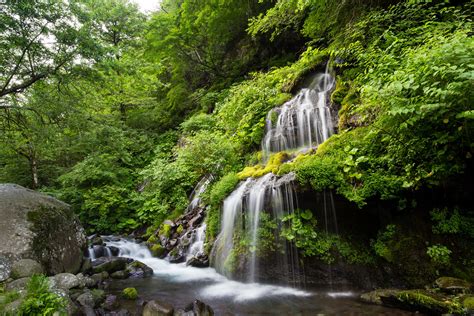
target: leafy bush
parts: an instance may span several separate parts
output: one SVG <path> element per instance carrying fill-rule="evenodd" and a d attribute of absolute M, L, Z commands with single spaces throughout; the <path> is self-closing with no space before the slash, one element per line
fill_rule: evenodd
<path fill-rule="evenodd" d="M 223 201 L 234 189 L 239 182 L 238 176 L 234 173 L 229 173 L 221 178 L 220 180 L 213 184 L 208 193 L 204 197 L 205 201 L 209 203 L 210 205 L 207 212 L 207 224 L 206 235 L 208 240 L 211 241 L 216 237 L 219 231 L 220 221 L 220 217 L 221 205 Z"/>
<path fill-rule="evenodd" d="M 372 242 L 372 246 L 376 254 L 389 262 L 393 262 L 394 259 L 390 245 L 390 241 L 391 242 L 396 233 L 396 226 L 392 224 L 386 227 L 384 231 L 379 232 L 376 240 Z"/>
<path fill-rule="evenodd" d="M 433 262 L 437 264 L 445 266 L 450 264 L 450 256 L 452 252 L 446 246 L 438 244 L 427 247 L 427 252 L 426 252 Z"/>
<path fill-rule="evenodd" d="M 20 314 L 25 315 L 52 315 L 56 313 L 66 314 L 65 307 L 66 309 L 66 299 L 51 291 L 48 279 L 45 275 L 33 275 L 27 285 L 27 293 L 26 298 L 20 306 Z"/>

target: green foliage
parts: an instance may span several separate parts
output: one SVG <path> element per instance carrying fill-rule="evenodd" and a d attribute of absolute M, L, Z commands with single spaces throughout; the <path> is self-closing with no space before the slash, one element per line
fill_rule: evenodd
<path fill-rule="evenodd" d="M 138 292 L 135 288 L 131 287 L 132 288 L 127 288 L 123 289 L 122 293 L 122 297 L 123 297 L 129 300 L 134 300 L 138 298 Z"/>
<path fill-rule="evenodd" d="M 210 205 L 207 212 L 207 218 L 206 220 L 207 224 L 206 235 L 208 240 L 213 240 L 217 235 L 219 231 L 220 219 L 220 211 L 221 205 L 223 201 L 235 188 L 239 181 L 238 176 L 234 173 L 229 173 L 224 176 L 218 181 L 214 183 L 208 192 L 210 192 L 208 196 L 204 196 L 204 198 Z"/>
<path fill-rule="evenodd" d="M 447 248 L 446 246 L 438 244 L 430 246 L 427 249 L 427 254 L 431 259 L 433 262 L 442 266 L 445 266 L 450 264 L 450 256 L 452 252 L 452 251 Z"/>
<path fill-rule="evenodd" d="M 376 240 L 372 242 L 372 246 L 376 254 L 389 262 L 393 262 L 394 260 L 393 254 L 391 249 L 390 244 L 396 233 L 396 226 L 392 224 L 386 227 L 384 231 L 379 232 Z"/>
<path fill-rule="evenodd" d="M 290 157 L 288 153 L 284 152 L 280 152 L 270 156 L 265 166 L 259 165 L 254 166 L 250 167 L 246 167 L 240 172 L 236 175 L 240 178 L 239 179 L 243 180 L 250 177 L 257 178 L 271 172 L 271 173 L 278 174 L 282 164 L 289 160 Z"/>
<path fill-rule="evenodd" d="M 266 73 L 253 73 L 251 79 L 232 86 L 226 99 L 217 104 L 217 112 L 218 126 L 226 131 L 228 135 L 233 135 L 233 141 L 247 147 L 251 148 L 260 143 L 263 136 L 266 115 L 271 108 L 281 105 L 291 97 L 288 93 L 302 77 L 304 75 L 324 60 L 327 54 L 316 49 L 308 48 L 297 62 L 289 66 L 279 68 Z"/>
<path fill-rule="evenodd" d="M 19 312 L 23 315 L 52 315 L 56 313 L 63 315 L 65 315 L 66 299 L 51 291 L 48 279 L 45 275 L 33 275 L 27 285 L 27 294 L 25 299 L 21 304 Z"/>
<path fill-rule="evenodd" d="M 291 242 L 295 243 L 296 247 L 301 249 L 304 256 L 316 256 L 329 263 L 333 262 L 334 260 L 330 253 L 332 245 L 331 241 L 320 233 L 315 230 L 317 223 L 310 210 L 291 214 L 283 218 L 282 221 L 288 223 L 288 227 L 282 231 L 282 236 Z"/>
<path fill-rule="evenodd" d="M 448 208 L 441 209 L 434 209 L 430 212 L 432 221 L 435 222 L 432 229 L 434 233 L 439 234 L 464 234 L 472 238 L 474 237 L 474 221 L 472 216 L 467 216 L 461 215 L 459 209 L 455 208 L 451 212 Z"/>

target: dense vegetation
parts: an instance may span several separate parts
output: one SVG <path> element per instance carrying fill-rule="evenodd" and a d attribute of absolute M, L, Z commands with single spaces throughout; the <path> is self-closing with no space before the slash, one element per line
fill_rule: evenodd
<path fill-rule="evenodd" d="M 209 206 L 207 237 L 213 239 L 218 232 L 220 204 L 241 179 L 271 172 L 282 174 L 294 171 L 302 187 L 319 191 L 331 189 L 363 209 L 372 199 L 393 200 L 401 209 L 416 208 L 416 199 L 410 200 L 406 196 L 422 189 L 441 187 L 450 179 L 468 174 L 472 167 L 474 110 L 473 106 L 474 44 L 472 37 L 472 5 L 469 1 L 377 0 L 366 1 L 284 0 L 243 1 L 189 0 L 163 0 L 160 11 L 146 16 L 127 0 L 55 0 L 39 6 L 19 0 L 0 7 L 0 117 L 0 182 L 13 182 L 53 194 L 73 205 L 90 232 L 117 233 L 152 227 L 149 232 L 184 212 L 192 188 L 203 176 L 213 174 L 214 181 L 205 198 Z M 268 111 L 288 100 L 307 75 L 324 66 L 328 60 L 337 76 L 337 86 L 331 96 L 334 107 L 340 107 L 338 132 L 315 151 L 295 157 L 295 153 L 278 153 L 262 166 L 260 144 Z M 287 219 L 295 228 L 285 233 L 288 239 L 296 238 L 304 253 L 331 261 L 329 253 L 333 244 L 349 256 L 355 256 L 344 241 L 332 236 L 323 239 L 315 232 L 316 220 L 294 216 Z M 433 233 L 473 242 L 473 209 L 444 204 L 441 209 L 431 211 Z M 404 231 L 387 225 L 372 240 L 372 255 L 390 261 Z M 426 251 L 437 269 L 448 267 L 456 250 L 440 242 L 429 246 Z M 474 261 L 470 259 L 460 265 L 474 266 Z"/>

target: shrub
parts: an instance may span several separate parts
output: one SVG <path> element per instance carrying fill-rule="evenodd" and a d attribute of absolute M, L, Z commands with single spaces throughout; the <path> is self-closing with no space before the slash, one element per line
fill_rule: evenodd
<path fill-rule="evenodd" d="M 45 275 L 33 275 L 27 285 L 27 293 L 26 298 L 20 306 L 20 314 L 27 315 L 52 315 L 56 313 L 66 314 L 65 307 L 66 309 L 66 299 L 51 291 L 48 279 Z"/>

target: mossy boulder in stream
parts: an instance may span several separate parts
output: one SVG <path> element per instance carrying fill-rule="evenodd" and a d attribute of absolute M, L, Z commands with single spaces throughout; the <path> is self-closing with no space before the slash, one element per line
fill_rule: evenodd
<path fill-rule="evenodd" d="M 40 263 L 47 274 L 55 274 L 64 272 L 77 273 L 81 267 L 83 251 L 86 246 L 86 240 L 82 226 L 68 205 L 54 198 L 14 184 L 0 184 L 0 223 L 0 257 L 6 258 L 11 264 L 21 259 L 32 259 Z"/>

